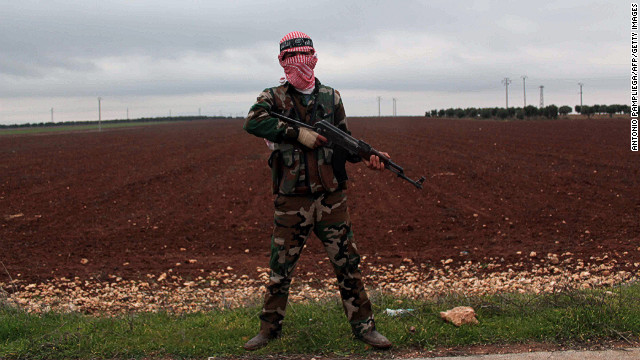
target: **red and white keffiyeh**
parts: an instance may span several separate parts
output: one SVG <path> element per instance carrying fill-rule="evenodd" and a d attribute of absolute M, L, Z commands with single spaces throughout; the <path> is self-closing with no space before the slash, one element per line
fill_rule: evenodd
<path fill-rule="evenodd" d="M 293 47 L 289 47 L 281 51 L 278 57 L 280 65 L 284 68 L 286 80 L 299 90 L 308 90 L 314 88 L 315 84 L 315 80 L 314 69 L 318 59 L 315 50 L 312 46 L 297 46 Z M 295 31 L 289 33 L 282 38 L 280 42 L 281 46 L 285 42 L 289 40 L 304 39 L 310 39 L 310 37 L 302 32 Z M 310 55 L 306 55 L 300 54 L 283 59 L 284 54 L 290 52 L 310 52 Z M 285 79 L 283 77 L 281 81 Z"/>

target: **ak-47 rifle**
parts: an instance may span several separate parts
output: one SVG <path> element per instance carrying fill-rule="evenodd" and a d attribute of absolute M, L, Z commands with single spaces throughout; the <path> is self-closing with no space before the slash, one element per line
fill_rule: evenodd
<path fill-rule="evenodd" d="M 389 158 L 381 153 L 365 142 L 355 138 L 346 133 L 335 126 L 324 120 L 317 122 L 313 126 L 285 116 L 281 114 L 269 111 L 269 114 L 291 125 L 310 129 L 327 138 L 328 142 L 327 146 L 334 148 L 340 148 L 350 154 L 359 156 L 365 159 L 369 159 L 371 155 L 377 155 L 386 168 L 396 174 L 401 178 L 407 181 L 416 187 L 422 190 L 422 184 L 425 180 L 424 176 L 417 180 L 412 180 L 405 175 L 403 168 L 396 164 Z"/>

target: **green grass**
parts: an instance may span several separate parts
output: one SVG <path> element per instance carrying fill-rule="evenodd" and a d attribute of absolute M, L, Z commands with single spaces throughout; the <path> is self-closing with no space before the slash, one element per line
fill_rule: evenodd
<path fill-rule="evenodd" d="M 394 351 L 488 344 L 512 344 L 532 342 L 542 342 L 566 345 L 577 345 L 609 340 L 637 341 L 640 334 L 640 284 L 629 284 L 605 290 L 578 291 L 569 289 L 558 293 L 541 295 L 506 294 L 482 297 L 468 297 L 452 295 L 431 301 L 402 300 L 379 294 L 372 294 L 378 329 L 395 344 Z M 257 332 L 259 307 L 251 307 L 185 315 L 171 315 L 164 313 L 137 313 L 114 317 L 53 313 L 39 315 L 27 313 L 0 303 L 0 358 L 58 359 L 79 358 L 140 358 L 145 357 L 196 358 L 246 355 L 241 345 Z M 289 307 L 282 337 L 250 356 L 263 357 L 268 354 L 311 354 L 336 356 L 365 355 L 373 351 L 364 344 L 353 339 L 338 300 L 313 304 L 293 304 Z M 480 324 L 458 328 L 441 320 L 438 312 L 460 305 L 473 306 L 478 315 Z M 384 308 L 415 308 L 412 316 L 390 317 L 384 314 Z"/>
<path fill-rule="evenodd" d="M 32 134 L 55 132 L 62 132 L 98 130 L 98 124 L 84 125 L 68 125 L 24 127 L 9 129 L 0 129 L 0 136 L 5 135 Z M 159 121 L 155 122 L 130 122 L 108 123 L 102 124 L 101 127 L 103 130 L 107 129 L 128 127 L 132 127 L 152 125 L 171 123 L 171 121 Z"/>

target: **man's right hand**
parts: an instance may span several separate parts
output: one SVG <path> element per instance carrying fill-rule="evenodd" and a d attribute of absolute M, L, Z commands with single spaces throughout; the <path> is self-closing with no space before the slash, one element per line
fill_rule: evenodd
<path fill-rule="evenodd" d="M 327 143 L 327 139 L 323 136 L 314 131 L 300 127 L 299 130 L 299 134 L 297 140 L 302 144 L 310 149 L 314 149 Z"/>

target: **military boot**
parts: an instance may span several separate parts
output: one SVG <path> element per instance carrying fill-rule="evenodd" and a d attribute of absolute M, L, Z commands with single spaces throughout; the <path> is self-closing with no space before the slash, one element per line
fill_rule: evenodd
<path fill-rule="evenodd" d="M 387 349 L 391 347 L 392 343 L 384 336 L 377 331 L 373 330 L 359 336 L 358 335 L 358 339 L 376 348 L 381 349 Z"/>
<path fill-rule="evenodd" d="M 270 341 L 276 338 L 275 337 L 263 334 L 264 333 L 260 332 L 258 334 L 251 339 L 246 342 L 243 346 L 244 349 L 249 351 L 253 351 L 261 348 L 267 345 L 269 341 Z"/>

